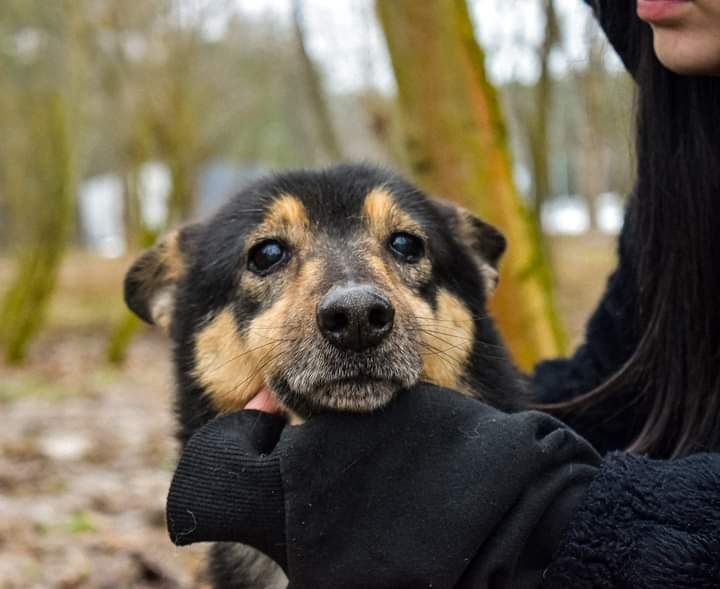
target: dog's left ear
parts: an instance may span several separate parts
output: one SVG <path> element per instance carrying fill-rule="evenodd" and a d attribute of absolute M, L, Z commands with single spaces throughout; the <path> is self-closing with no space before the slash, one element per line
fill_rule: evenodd
<path fill-rule="evenodd" d="M 184 226 L 169 233 L 159 240 L 157 244 L 145 252 L 135 261 L 126 274 L 124 282 L 124 298 L 128 307 L 145 322 L 159 326 L 167 333 L 174 312 L 176 286 L 187 270 L 187 255 L 199 224 Z"/>
<path fill-rule="evenodd" d="M 507 245 L 505 237 L 498 229 L 482 220 L 463 207 L 442 199 L 434 199 L 434 203 L 458 240 L 466 246 L 473 255 L 484 278 L 487 294 L 493 293 L 499 281 L 498 268 L 499 262 L 506 249 Z"/>

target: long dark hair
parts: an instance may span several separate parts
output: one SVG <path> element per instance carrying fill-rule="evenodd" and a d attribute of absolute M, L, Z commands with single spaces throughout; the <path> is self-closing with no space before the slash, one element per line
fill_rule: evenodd
<path fill-rule="evenodd" d="M 683 456 L 698 451 L 720 451 L 720 78 L 676 75 L 664 67 L 654 54 L 651 28 L 635 17 L 628 23 L 626 63 L 630 65 L 637 81 L 636 118 L 637 186 L 630 205 L 633 219 L 628 228 L 636 270 L 638 346 L 627 362 L 602 385 L 572 401 L 555 406 L 563 413 L 586 411 L 612 400 L 623 406 L 632 405 L 643 417 L 643 424 L 629 449 L 660 458 Z"/>

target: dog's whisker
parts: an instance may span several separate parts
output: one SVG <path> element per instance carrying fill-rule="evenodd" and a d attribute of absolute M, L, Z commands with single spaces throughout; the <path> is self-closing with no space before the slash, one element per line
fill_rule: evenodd
<path fill-rule="evenodd" d="M 433 337 L 448 346 L 447 350 L 457 350 L 463 352 L 465 351 L 465 348 L 458 344 L 455 344 L 442 337 L 441 336 L 431 332 L 420 330 L 420 333 L 423 333 L 429 336 Z"/>
<path fill-rule="evenodd" d="M 271 352 L 281 344 L 286 343 L 292 343 L 297 340 L 293 338 L 283 338 L 279 339 L 274 339 L 244 351 L 229 358 L 221 364 L 212 367 L 213 370 L 219 370 L 249 355 L 274 344 L 274 347 L 269 351 Z"/>
<path fill-rule="evenodd" d="M 466 340 L 471 339 L 466 332 L 454 333 L 445 331 L 441 331 L 436 329 L 429 329 L 422 327 L 415 328 L 408 328 L 408 332 L 419 333 L 425 333 L 429 335 L 438 335 L 456 339 L 461 340 Z"/>
<path fill-rule="evenodd" d="M 444 360 L 450 363 L 449 365 L 453 368 L 458 368 L 462 366 L 462 362 L 458 359 L 448 354 L 447 350 L 441 349 L 426 342 L 421 342 L 421 346 L 428 350 L 442 360 Z"/>
<path fill-rule="evenodd" d="M 423 321 L 427 321 L 433 323 L 469 323 L 489 318 L 491 316 L 488 314 L 481 315 L 469 315 L 469 319 L 464 319 L 456 318 L 448 319 L 436 317 L 427 317 L 414 315 L 414 318 L 419 322 Z"/>
<path fill-rule="evenodd" d="M 269 358 L 257 364 L 255 370 L 246 378 L 234 387 L 239 390 L 243 387 L 248 383 L 253 381 L 257 376 L 261 374 L 265 367 L 275 361 L 281 357 L 287 352 L 282 351 L 277 354 L 271 358 Z"/>
<path fill-rule="evenodd" d="M 442 362 L 450 372 L 460 372 L 462 366 L 456 361 L 450 357 L 440 351 L 429 351 L 427 352 L 422 352 L 419 354 L 423 357 L 429 356 L 436 358 Z"/>
<path fill-rule="evenodd" d="M 216 365 L 212 365 L 212 370 L 220 370 L 250 354 L 256 352 L 261 349 L 271 345 L 275 344 L 275 348 L 281 344 L 274 342 L 269 342 L 248 350 L 246 350 L 227 359 L 223 363 Z"/>

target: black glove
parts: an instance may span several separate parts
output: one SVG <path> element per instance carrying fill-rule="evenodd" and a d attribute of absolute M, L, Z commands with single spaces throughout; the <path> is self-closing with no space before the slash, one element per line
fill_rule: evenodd
<path fill-rule="evenodd" d="M 284 427 L 279 418 L 250 411 L 217 418 L 193 435 L 181 458 L 168 496 L 168 526 L 172 540 L 179 545 L 202 541 L 235 541 L 256 546 L 284 568 L 293 587 L 435 587 L 472 586 L 513 587 L 536 586 L 581 493 L 596 474 L 599 457 L 586 442 L 553 418 L 534 411 L 508 415 L 452 391 L 423 384 L 402 393 L 389 406 L 370 415 L 327 414 L 314 417 L 302 426 Z"/>
<path fill-rule="evenodd" d="M 285 568 L 285 511 L 281 475 L 280 456 L 275 448 L 286 421 L 277 416 L 252 410 L 247 410 L 217 418 L 196 432 L 187 443 L 176 470 L 169 494 L 167 508 L 167 524 L 172 541 L 179 546 L 201 541 L 240 541 L 258 548 Z"/>

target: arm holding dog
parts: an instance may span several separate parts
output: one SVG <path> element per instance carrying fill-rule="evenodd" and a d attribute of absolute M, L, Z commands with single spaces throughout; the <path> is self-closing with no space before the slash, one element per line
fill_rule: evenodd
<path fill-rule="evenodd" d="M 315 417 L 301 427 L 278 428 L 278 417 L 250 412 L 218 418 L 197 433 L 184 452 L 169 495 L 168 515 L 171 537 L 178 544 L 212 540 L 251 542 L 281 563 L 294 587 L 371 587 L 432 586 L 565 587 L 594 586 L 648 588 L 673 586 L 713 587 L 720 576 L 720 515 L 717 492 L 720 482 L 720 457 L 708 453 L 674 461 L 657 461 L 615 452 L 601 459 L 582 439 L 554 419 L 534 411 L 507 415 L 450 391 L 424 385 L 404 393 L 384 410 L 365 416 L 331 414 Z M 239 472 L 253 472 L 259 460 L 266 461 L 265 483 L 245 493 Z M 246 450 L 228 452 L 227 438 L 248 438 L 268 453 L 249 456 Z M 258 541 L 257 514 L 263 514 L 266 535 Z M 266 447 L 269 428 L 278 441 L 272 449 Z M 272 508 L 280 494 L 285 508 Z"/>
<path fill-rule="evenodd" d="M 271 451 L 264 444 L 278 417 L 249 412 L 220 417 L 194 435 L 183 454 L 169 495 L 168 520 L 172 539 L 180 544 L 206 540 L 249 542 L 267 552 L 285 568 L 293 587 L 385 587 L 420 586 L 432 582 L 434 587 L 483 586 L 499 575 L 508 575 L 508 586 L 536 586 L 561 532 L 555 523 L 563 521 L 595 473 L 599 457 L 589 445 L 554 419 L 534 411 L 508 415 L 458 393 L 424 384 L 404 392 L 387 407 L 370 415 L 328 414 L 316 416 L 300 427 L 285 427 Z M 259 513 L 275 540 L 257 534 Z M 277 497 L 284 497 L 285 515 L 278 517 Z"/>

